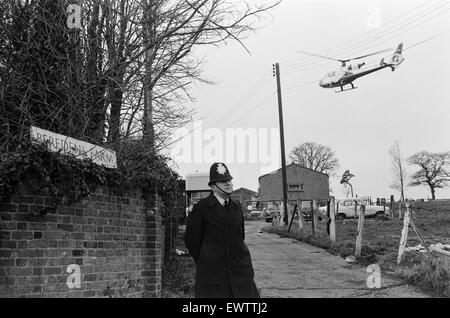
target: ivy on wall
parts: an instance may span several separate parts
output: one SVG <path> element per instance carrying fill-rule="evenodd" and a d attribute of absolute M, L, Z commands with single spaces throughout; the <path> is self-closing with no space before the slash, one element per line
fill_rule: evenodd
<path fill-rule="evenodd" d="M 118 169 L 109 169 L 93 163 L 89 158 L 81 160 L 69 155 L 48 151 L 46 145 L 36 145 L 29 142 L 22 142 L 17 151 L 6 153 L 0 155 L 0 202 L 9 202 L 14 194 L 22 193 L 23 191 L 50 196 L 55 206 L 68 205 L 81 200 L 90 194 L 98 187 L 107 187 L 124 189 L 139 188 L 145 193 L 151 191 L 161 193 L 167 209 L 171 210 L 171 200 L 166 200 L 177 195 L 179 175 L 167 166 L 167 159 L 159 155 L 140 151 L 132 146 L 124 147 L 118 152 Z"/>

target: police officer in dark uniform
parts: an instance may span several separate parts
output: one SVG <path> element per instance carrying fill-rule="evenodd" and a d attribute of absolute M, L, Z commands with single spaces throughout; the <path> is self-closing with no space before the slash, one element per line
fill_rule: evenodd
<path fill-rule="evenodd" d="M 195 297 L 222 298 L 249 298 L 260 297 L 254 281 L 254 272 L 250 252 L 244 241 L 245 237 L 243 213 L 240 204 L 229 197 L 233 190 L 232 177 L 224 163 L 214 163 L 210 169 L 210 178 L 209 185 L 212 190 L 209 196 L 199 201 L 188 216 L 185 239 L 185 243 L 196 264 Z"/>

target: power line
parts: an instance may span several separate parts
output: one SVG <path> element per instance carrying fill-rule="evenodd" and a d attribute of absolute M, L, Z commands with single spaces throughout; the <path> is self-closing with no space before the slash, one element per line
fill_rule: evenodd
<path fill-rule="evenodd" d="M 402 50 L 405 51 L 412 48 L 417 46 L 426 42 L 442 35 L 446 33 L 450 32 L 450 28 L 440 33 L 426 39 L 416 43 L 415 44 L 408 47 Z"/>
<path fill-rule="evenodd" d="M 443 35 L 449 32 L 450 32 L 450 28 L 448 29 L 432 36 L 407 47 L 402 50 L 403 52 L 410 49 L 420 45 L 433 39 Z M 380 64 L 375 62 L 378 61 L 374 59 L 370 61 L 363 67 L 360 69 L 368 69 L 376 66 Z M 287 90 L 292 89 L 297 87 L 301 87 L 309 85 L 313 83 L 317 83 L 319 80 L 315 81 L 314 81 L 307 83 L 301 84 L 293 86 L 283 89 L 283 90 Z"/>
<path fill-rule="evenodd" d="M 260 102 L 253 108 L 248 112 L 241 117 L 239 118 L 229 125 L 226 126 L 230 127 L 232 126 L 236 123 L 247 116 L 249 114 L 261 106 L 269 100 L 269 98 L 275 94 L 275 92 L 273 92 L 273 93 Z M 168 147 L 174 144 L 183 139 L 194 132 L 194 131 L 203 126 L 197 126 L 189 131 L 185 134 L 179 138 L 170 143 L 165 146 Z M 203 119 L 205 116 L 202 118 Z"/>
<path fill-rule="evenodd" d="M 235 120 L 235 121 L 228 125 L 230 127 L 234 125 L 241 120 L 260 107 L 268 101 L 270 97 L 271 97 L 277 92 L 272 92 L 272 93 L 242 116 Z M 450 29 L 449 29 L 418 42 L 410 46 L 403 49 L 405 51 L 412 48 L 420 45 L 435 38 L 443 35 L 450 32 Z M 282 89 L 282 91 L 292 90 L 291 89 L 303 87 L 319 82 L 321 80 L 316 80 L 314 81 L 308 82 L 301 84 L 292 86 Z M 450 9 L 450 7 L 442 12 L 410 28 L 401 33 L 409 31 L 409 30 L 418 26 L 444 13 Z M 198 127 L 193 129 L 186 134 L 180 138 L 167 145 L 169 146 L 175 143 L 184 138 L 196 130 Z M 368 64 L 372 62 L 377 60 L 371 60 Z M 366 69 L 370 66 L 365 66 Z M 395 35 L 395 37 L 399 35 Z"/>
<path fill-rule="evenodd" d="M 375 30 L 373 29 L 358 35 L 347 41 L 345 41 L 321 51 L 318 51 L 318 53 L 323 53 L 331 51 L 336 51 L 335 49 L 336 48 L 346 45 L 347 47 L 342 48 L 338 50 L 337 49 L 338 52 L 354 46 L 354 44 L 351 45 L 347 45 L 347 44 L 351 43 L 355 40 L 361 37 L 367 37 L 371 32 L 372 34 Z M 385 27 L 391 23 L 407 15 L 418 8 L 429 2 L 428 0 L 409 10 L 405 13 L 385 23 L 381 28 Z M 298 62 L 290 63 L 288 62 L 292 61 L 305 60 L 311 59 L 310 57 L 308 58 L 300 58 L 280 62 L 288 66 L 291 64 L 298 64 Z M 424 12 L 436 5 L 437 4 L 433 4 L 432 6 L 426 9 L 419 12 L 419 14 Z M 403 22 L 410 20 L 411 18 L 411 17 L 407 19 Z M 446 0 L 444 0 L 440 2 L 446 2 Z M 392 28 L 391 26 L 388 30 Z M 386 31 L 381 31 L 384 32 Z"/>
<path fill-rule="evenodd" d="M 257 105 L 248 112 L 231 124 L 228 126 L 232 126 L 237 122 L 241 120 L 247 116 L 261 106 L 272 96 L 277 92 L 274 92 L 269 96 L 262 102 Z M 321 79 L 317 80 L 301 84 L 292 86 L 285 88 L 282 89 L 282 91 L 286 91 L 295 88 L 303 87 L 319 82 L 320 80 Z"/>
<path fill-rule="evenodd" d="M 273 92 L 262 101 L 256 105 L 249 111 L 239 118 L 232 123 L 228 125 L 229 128 L 247 116 L 258 108 L 260 107 L 268 101 L 276 92 L 275 91 Z"/>
<path fill-rule="evenodd" d="M 234 104 L 230 109 L 227 109 L 220 115 L 218 117 L 212 124 L 212 125 L 216 124 L 219 120 L 223 120 L 224 116 L 229 114 L 233 114 L 233 113 L 237 107 L 241 106 L 245 101 L 248 102 L 252 101 L 267 85 L 269 83 L 268 79 L 270 79 L 265 76 L 271 72 L 267 70 L 265 70 L 262 74 L 257 83 L 256 83 L 250 88 L 249 89 L 244 96 L 243 96 L 236 102 Z"/>
<path fill-rule="evenodd" d="M 376 42 L 377 43 L 368 43 L 362 46 L 366 46 L 363 50 L 359 50 L 354 52 L 354 54 L 356 54 L 360 52 L 363 52 L 368 49 L 388 41 L 401 35 L 427 22 L 434 19 L 439 16 L 450 10 L 450 8 L 447 8 L 447 9 L 433 16 L 426 20 L 414 25 L 411 27 L 388 38 L 384 40 Z M 302 68 L 298 69 L 299 66 L 291 68 L 286 74 L 294 73 L 299 71 L 303 71 L 319 67 L 325 65 L 330 64 L 330 62 L 323 62 L 317 61 L 312 63 L 306 64 L 303 66 L 310 66 L 315 64 L 319 64 L 315 66 L 307 68 Z"/>
<path fill-rule="evenodd" d="M 450 10 L 450 8 L 447 8 L 447 9 L 433 16 L 428 19 L 417 24 L 397 34 L 396 34 L 389 38 L 378 42 L 371 45 L 366 48 L 371 48 L 380 44 L 398 37 L 399 36 L 431 20 L 445 13 Z M 285 73 L 286 75 L 298 72 L 300 72 L 317 68 L 326 65 L 330 64 L 330 62 L 325 62 L 318 65 L 305 68 L 289 70 Z M 355 54 L 359 53 L 364 51 L 360 50 L 355 52 Z"/>
<path fill-rule="evenodd" d="M 183 139 L 192 133 L 200 127 L 202 126 L 200 126 L 195 128 L 194 128 L 189 131 L 184 135 L 175 140 L 170 143 L 164 146 L 167 147 L 168 147 L 174 144 Z M 200 120 L 204 119 L 205 117 L 204 115 Z"/>
<path fill-rule="evenodd" d="M 388 41 L 389 40 L 405 33 L 431 20 L 432 20 L 448 11 L 450 8 L 444 10 L 426 20 L 416 24 L 409 28 L 403 31 L 398 33 L 391 37 L 385 40 L 380 41 L 375 44 L 369 43 L 374 39 L 386 37 L 396 32 L 389 32 L 384 35 L 380 35 L 387 32 L 389 30 L 385 30 L 379 33 L 374 38 L 370 39 L 366 39 L 358 42 L 354 45 L 338 50 L 343 52 L 348 51 L 351 49 L 354 50 L 359 47 L 366 47 L 353 53 L 355 54 L 367 50 L 367 49 Z M 294 73 L 298 71 L 303 71 L 311 69 L 325 65 L 330 64 L 330 62 L 315 61 L 315 62 L 304 63 L 296 65 L 290 66 L 285 74 L 289 74 Z M 418 18 L 420 19 L 441 8 L 449 4 L 449 2 L 445 1 L 444 5 L 442 5 L 425 14 L 422 15 Z M 402 28 L 413 23 L 417 22 L 417 19 L 405 22 L 399 27 Z M 319 64 L 314 67 L 305 68 L 303 67 L 314 65 Z M 368 43 L 355 45 L 358 43 L 366 42 L 369 41 Z M 297 69 L 302 66 L 303 68 Z M 337 54 L 336 52 L 332 54 Z"/>
<path fill-rule="evenodd" d="M 285 91 L 290 90 L 294 88 L 297 88 L 307 86 L 312 84 L 317 83 L 321 80 L 319 79 L 314 81 L 313 81 L 297 85 L 292 86 L 282 89 L 282 91 Z"/>

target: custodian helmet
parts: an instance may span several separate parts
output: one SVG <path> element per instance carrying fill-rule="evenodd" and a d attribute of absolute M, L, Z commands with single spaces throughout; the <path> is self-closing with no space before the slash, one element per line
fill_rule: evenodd
<path fill-rule="evenodd" d="M 213 183 L 218 182 L 225 182 L 230 180 L 234 178 L 231 176 L 227 167 L 224 163 L 218 162 L 219 163 L 214 163 L 210 168 L 210 180 L 208 184 L 209 186 Z"/>

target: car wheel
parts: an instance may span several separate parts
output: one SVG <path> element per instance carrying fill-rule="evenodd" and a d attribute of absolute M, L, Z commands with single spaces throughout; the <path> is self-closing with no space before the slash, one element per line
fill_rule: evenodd
<path fill-rule="evenodd" d="M 346 217 L 346 215 L 342 213 L 338 213 L 336 217 L 336 219 L 341 220 L 345 219 Z"/>

